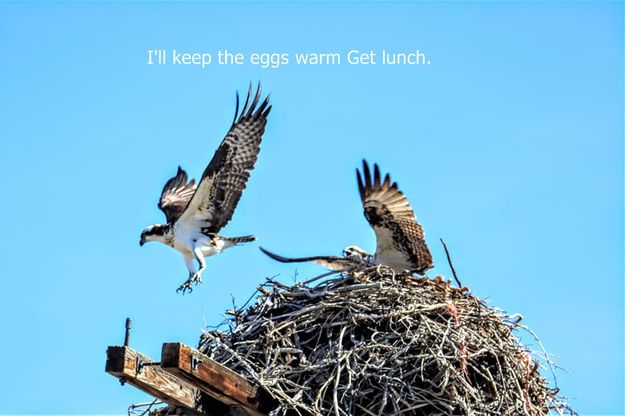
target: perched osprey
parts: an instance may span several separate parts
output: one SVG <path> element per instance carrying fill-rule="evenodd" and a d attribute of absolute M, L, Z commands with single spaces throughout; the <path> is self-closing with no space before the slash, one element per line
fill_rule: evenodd
<path fill-rule="evenodd" d="M 163 189 L 158 206 L 165 214 L 168 223 L 152 225 L 144 229 L 141 235 L 140 245 L 150 241 L 158 241 L 182 252 L 190 277 L 177 290 L 183 292 L 192 290 L 192 284 L 201 282 L 201 276 L 205 268 L 205 259 L 239 243 L 254 241 L 256 237 L 248 236 L 229 238 L 218 235 L 219 231 L 230 221 L 258 156 L 260 145 L 270 110 L 268 95 L 260 105 L 261 89 L 260 83 L 253 99 L 251 85 L 244 105 L 239 116 L 239 97 L 237 92 L 235 116 L 231 127 L 204 172 L 197 187 L 194 180 L 189 181 L 186 172 L 179 167 L 176 176 L 168 180 Z M 194 259 L 199 265 L 199 271 L 195 268 Z"/>
<path fill-rule="evenodd" d="M 433 266 L 432 257 L 424 239 L 424 231 L 417 221 L 409 203 L 394 181 L 392 184 L 388 173 L 382 181 L 378 165 L 374 164 L 373 179 L 367 162 L 363 160 L 363 174 L 358 170 L 356 171 L 359 191 L 364 210 L 364 215 L 375 232 L 377 241 L 376 253 L 372 255 L 356 246 L 349 246 L 344 251 L 344 256 L 320 256 L 300 258 L 284 258 L 261 248 L 263 252 L 275 260 L 283 262 L 295 262 L 312 261 L 332 270 L 343 271 L 366 266 L 382 264 L 389 267 L 398 272 L 407 270 L 421 274 Z"/>

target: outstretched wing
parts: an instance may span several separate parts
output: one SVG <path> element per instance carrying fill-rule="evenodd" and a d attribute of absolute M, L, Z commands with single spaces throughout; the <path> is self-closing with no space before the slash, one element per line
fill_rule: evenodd
<path fill-rule="evenodd" d="M 164 213 L 168 223 L 174 223 L 183 213 L 196 190 L 195 180 L 188 181 L 187 173 L 179 166 L 176 175 L 167 181 L 162 191 L 158 206 Z"/>
<path fill-rule="evenodd" d="M 417 221 L 409 203 L 394 181 L 392 184 L 388 173 L 382 181 L 378 165 L 374 164 L 373 179 L 367 162 L 363 159 L 363 169 L 364 181 L 359 170 L 357 170 L 358 186 L 366 218 L 375 231 L 377 240 L 376 257 L 380 263 L 390 266 L 405 264 L 405 268 L 422 272 L 432 267 L 432 257 L 424 239 L 424 231 Z"/>
<path fill-rule="evenodd" d="M 358 262 L 352 259 L 338 256 L 319 256 L 296 258 L 288 258 L 280 256 L 265 249 L 260 246 L 260 250 L 269 257 L 277 261 L 285 263 L 304 262 L 314 262 L 331 270 L 338 271 L 344 271 L 364 265 L 364 263 Z"/>
<path fill-rule="evenodd" d="M 271 109 L 269 102 L 269 96 L 258 106 L 261 94 L 260 82 L 253 100 L 251 84 L 243 108 L 239 116 L 239 98 L 238 93 L 234 120 L 232 125 L 203 174 L 196 191 L 183 214 L 178 220 L 197 227 L 204 228 L 206 232 L 216 233 L 229 222 L 238 203 L 257 158 L 260 149 L 260 145 L 267 121 L 267 117 Z"/>

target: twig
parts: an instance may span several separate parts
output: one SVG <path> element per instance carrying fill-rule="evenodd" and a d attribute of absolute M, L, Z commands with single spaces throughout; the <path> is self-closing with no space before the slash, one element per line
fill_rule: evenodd
<path fill-rule="evenodd" d="M 448 263 L 450 267 L 454 278 L 458 286 L 459 287 L 463 287 L 458 277 L 457 276 L 455 269 L 451 260 L 450 254 L 448 250 L 447 246 L 442 238 L 440 238 L 440 240 L 444 248 L 448 262 Z"/>

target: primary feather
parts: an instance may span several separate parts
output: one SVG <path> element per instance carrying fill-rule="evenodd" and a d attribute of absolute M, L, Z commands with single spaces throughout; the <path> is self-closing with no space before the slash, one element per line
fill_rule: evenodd
<path fill-rule="evenodd" d="M 425 242 L 423 229 L 417 221 L 414 213 L 407 199 L 399 189 L 396 182 L 391 182 L 390 175 L 386 174 L 382 180 L 378 165 L 374 163 L 373 178 L 367 162 L 363 160 L 363 173 L 356 171 L 359 191 L 364 210 L 364 214 L 369 223 L 375 231 L 377 242 L 375 257 L 376 262 L 386 265 L 395 269 L 409 269 L 421 273 L 433 266 L 431 254 Z"/>
<path fill-rule="evenodd" d="M 216 233 L 230 221 L 254 166 L 260 149 L 260 145 L 267 121 L 267 117 L 271 109 L 268 95 L 260 105 L 258 105 L 261 94 L 260 84 L 251 103 L 250 99 L 252 94 L 251 85 L 246 100 L 240 115 L 238 115 L 238 93 L 237 97 L 237 109 L 234 122 L 203 174 L 196 191 L 178 221 L 192 223 L 205 228 L 207 232 Z"/>
<path fill-rule="evenodd" d="M 188 181 L 187 173 L 179 166 L 176 175 L 167 181 L 162 191 L 161 197 L 158 206 L 164 213 L 168 223 L 174 223 L 183 213 L 196 190 L 195 180 Z"/>

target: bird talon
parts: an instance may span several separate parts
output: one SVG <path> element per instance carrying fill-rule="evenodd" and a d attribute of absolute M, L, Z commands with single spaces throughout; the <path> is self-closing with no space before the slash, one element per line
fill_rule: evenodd
<path fill-rule="evenodd" d="M 176 291 L 176 293 L 179 293 L 181 290 L 183 295 L 188 291 L 190 294 L 193 290 L 193 289 L 191 285 L 191 279 L 189 279 L 181 285 Z"/>
<path fill-rule="evenodd" d="M 196 285 L 198 285 L 200 283 L 202 283 L 202 279 L 200 274 L 198 273 L 196 273 L 190 277 L 188 281 L 189 283 L 193 283 Z"/>

